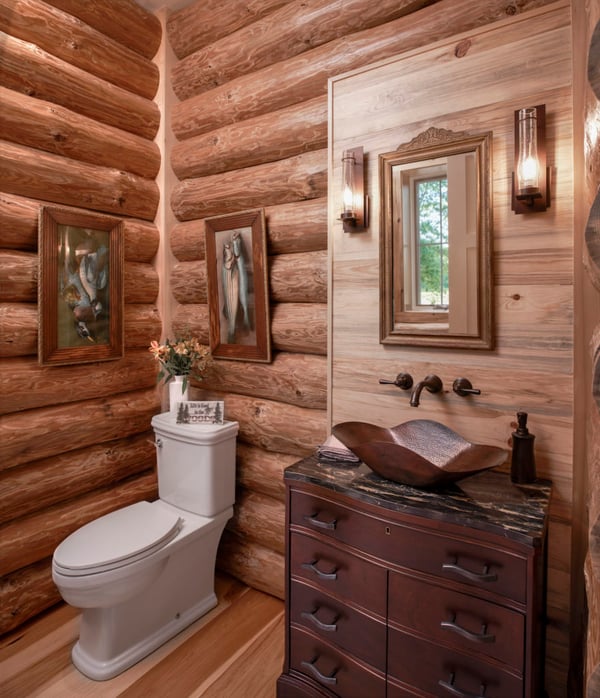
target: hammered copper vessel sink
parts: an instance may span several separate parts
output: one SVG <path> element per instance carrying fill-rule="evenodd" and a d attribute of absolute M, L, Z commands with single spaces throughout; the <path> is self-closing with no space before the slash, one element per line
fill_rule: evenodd
<path fill-rule="evenodd" d="M 354 421 L 341 423 L 333 427 L 332 434 L 376 473 L 382 477 L 403 484 L 419 487 L 430 487 L 455 481 L 483 470 L 498 466 L 506 460 L 508 452 L 498 447 L 471 443 L 446 426 L 433 420 L 412 420 L 390 428 L 386 428 L 367 423 Z"/>

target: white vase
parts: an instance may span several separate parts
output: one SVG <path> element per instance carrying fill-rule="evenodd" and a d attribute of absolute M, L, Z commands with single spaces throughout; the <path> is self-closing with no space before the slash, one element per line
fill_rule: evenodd
<path fill-rule="evenodd" d="M 189 381 L 184 392 L 182 389 L 184 376 L 176 376 L 168 383 L 169 391 L 169 402 L 170 412 L 176 415 L 177 411 L 178 403 L 179 402 L 188 400 Z"/>

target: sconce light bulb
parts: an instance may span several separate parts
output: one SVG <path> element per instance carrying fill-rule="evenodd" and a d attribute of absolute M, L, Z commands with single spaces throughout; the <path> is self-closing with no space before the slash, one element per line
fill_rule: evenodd
<path fill-rule="evenodd" d="M 522 188 L 529 187 L 536 187 L 538 182 L 539 172 L 538 162 L 536 158 L 532 157 L 527 157 L 519 163 L 519 179 Z"/>
<path fill-rule="evenodd" d="M 347 218 L 354 217 L 355 178 L 355 167 L 356 163 L 354 155 L 352 151 L 344 151 L 342 159 L 342 184 L 343 188 L 342 197 L 342 215 Z"/>
<path fill-rule="evenodd" d="M 517 169 L 518 186 L 517 187 L 520 192 L 528 192 L 539 189 L 539 162 L 537 150 L 537 124 L 536 107 L 520 109 L 518 114 L 519 132 L 519 155 Z"/>
<path fill-rule="evenodd" d="M 353 209 L 353 192 L 350 187 L 346 185 L 343 192 L 343 209 L 344 213 L 351 213 Z"/>

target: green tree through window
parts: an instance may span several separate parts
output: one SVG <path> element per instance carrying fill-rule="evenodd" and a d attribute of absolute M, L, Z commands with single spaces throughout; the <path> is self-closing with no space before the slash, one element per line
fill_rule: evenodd
<path fill-rule="evenodd" d="M 418 305 L 433 306 L 449 306 L 448 251 L 448 183 L 446 177 L 416 181 L 415 191 L 417 218 L 417 255 L 418 265 L 416 277 Z"/>

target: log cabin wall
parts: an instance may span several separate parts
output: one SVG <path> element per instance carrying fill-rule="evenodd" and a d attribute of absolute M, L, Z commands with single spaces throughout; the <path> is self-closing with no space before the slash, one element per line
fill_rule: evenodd
<path fill-rule="evenodd" d="M 283 468 L 311 452 L 327 436 L 327 79 L 337 74 L 468 29 L 472 29 L 545 4 L 545 0 L 526 0 L 517 4 L 496 0 L 478 1 L 476 13 L 470 0 L 393 0 L 376 3 L 352 0 L 341 5 L 335 0 L 262 0 L 250 6 L 241 0 L 229 0 L 226 14 L 215 4 L 199 0 L 168 16 L 166 30 L 176 61 L 171 71 L 171 85 L 177 99 L 171 110 L 171 125 L 176 141 L 169 156 L 177 181 L 169 197 L 177 222 L 169 232 L 170 247 L 176 259 L 170 281 L 177 305 L 171 322 L 174 332 L 189 327 L 208 343 L 208 316 L 204 241 L 204 218 L 260 207 L 265 209 L 268 242 L 273 362 L 269 364 L 218 360 L 205 380 L 192 389 L 192 396 L 224 399 L 226 416 L 239 422 L 238 453 L 238 498 L 235 515 L 225 534 L 218 561 L 220 567 L 263 590 L 283 597 L 284 547 Z"/>
<path fill-rule="evenodd" d="M 0 303 L 0 634 L 9 631 L 61 599 L 51 579 L 50 560 L 56 544 L 79 526 L 118 507 L 156 495 L 155 456 L 150 429 L 150 417 L 161 409 L 155 386 L 155 367 L 147 349 L 150 340 L 161 336 L 161 322 L 155 307 L 160 282 L 153 265 L 160 238 L 154 219 L 160 195 L 155 180 L 162 158 L 153 140 L 161 118 L 154 98 L 158 85 L 158 70 L 152 59 L 161 41 L 161 23 L 131 0 L 1 0 L 0 5 L 1 46 L 0 65 Z M 121 360 L 57 367 L 40 367 L 37 358 L 38 212 L 42 204 L 109 214 L 124 221 L 124 356 Z"/>
<path fill-rule="evenodd" d="M 412 419 L 433 419 L 448 425 L 469 440 L 509 448 L 517 410 L 529 412 L 529 427 L 535 435 L 537 473 L 554 481 L 549 532 L 548 624 L 546 643 L 546 687 L 551 697 L 581 695 L 580 689 L 568 688 L 570 637 L 581 639 L 581 625 L 571 625 L 571 582 L 581 584 L 581 568 L 571 570 L 573 522 L 573 487 L 574 471 L 581 470 L 580 447 L 584 434 L 574 423 L 574 309 L 575 305 L 574 268 L 573 109 L 570 2 L 564 0 L 517 16 L 334 78 L 330 90 L 330 144 L 331 364 L 329 396 L 332 423 L 361 419 L 388 426 Z M 432 126 L 457 132 L 492 133 L 492 172 L 494 304 L 495 349 L 477 350 L 385 345 L 379 344 L 380 250 L 379 154 L 395 150 Z M 551 208 L 543 213 L 515 216 L 510 207 L 511 173 L 513 169 L 513 113 L 521 107 L 546 104 L 549 163 L 554 174 Z M 361 145 L 365 150 L 372 223 L 366 233 L 345 234 L 338 219 L 341 199 L 341 162 L 343 150 Z M 424 391 L 418 410 L 409 406 L 410 392 L 377 383 L 379 378 L 392 379 L 401 371 L 410 373 L 417 382 L 433 372 L 443 380 L 444 392 L 435 396 Z M 465 398 L 452 393 L 453 380 L 465 376 L 482 394 Z"/>
<path fill-rule="evenodd" d="M 327 434 L 327 272 L 327 79 L 333 76 L 549 4 L 549 0 L 478 0 L 475 12 L 472 0 L 397 0 L 344 2 L 342 14 L 338 0 L 261 0 L 251 3 L 228 0 L 226 13 L 220 3 L 199 0 L 167 17 L 166 34 L 176 58 L 169 81 L 178 99 L 171 109 L 170 127 L 177 141 L 170 152 L 170 164 L 179 181 L 161 195 L 170 201 L 177 222 L 165 232 L 175 260 L 168 282 L 176 305 L 172 316 L 159 319 L 154 302 L 137 290 L 137 277 L 127 287 L 126 323 L 127 353 L 137 368 L 115 375 L 116 362 L 92 368 L 99 380 L 89 381 L 89 368 L 40 370 L 35 361 L 36 327 L 35 280 L 30 281 L 29 300 L 5 300 L 2 318 L 9 328 L 2 361 L 12 366 L 8 420 L 27 410 L 10 430 L 10 469 L 24 474 L 20 482 L 7 481 L 11 495 L 5 522 L 11 537 L 5 548 L 14 569 L 3 573 L 7 627 L 14 627 L 57 597 L 47 570 L 54 541 L 44 542 L 46 507 L 68 522 L 56 540 L 83 522 L 86 496 L 90 498 L 90 519 L 128 486 L 128 480 L 111 489 L 109 472 L 140 474 L 139 500 L 155 490 L 149 468 L 154 456 L 144 433 L 156 408 L 153 367 L 142 360 L 149 341 L 160 335 L 162 325 L 177 331 L 190 327 L 208 342 L 208 320 L 204 250 L 204 217 L 264 206 L 267 220 L 273 359 L 271 365 L 219 360 L 204 383 L 195 385 L 191 395 L 224 398 L 228 417 L 239 421 L 237 512 L 223 541 L 218 565 L 255 587 L 283 596 L 283 467 L 313 450 Z M 70 42 L 70 54 L 55 57 L 56 36 L 68 36 L 80 26 L 69 15 L 149 60 L 159 44 L 152 19 L 123 0 L 0 1 L 7 20 L 14 9 L 60 12 L 61 23 L 41 52 L 15 29 L 8 32 L 12 49 L 2 81 L 21 111 L 10 127 L 18 131 L 29 102 L 40 110 L 42 146 L 22 133 L 14 141 L 21 148 L 35 150 L 22 167 L 19 154 L 6 149 L 9 190 L 3 196 L 2 249 L 21 254 L 20 266 L 35 276 L 36 216 L 41 199 L 80 207 L 79 188 L 94 190 L 92 208 L 125 216 L 129 254 L 127 273 L 148 270 L 159 239 L 151 214 L 109 208 L 121 179 L 103 180 L 72 171 L 72 162 L 85 157 L 58 150 L 59 159 L 67 155 L 70 167 L 57 170 L 45 157 L 45 148 L 65 148 L 64 140 L 43 125 L 69 124 L 70 111 L 103 124 L 89 105 L 95 101 L 104 118 L 132 118 L 143 131 L 134 142 L 151 148 L 139 159 L 130 150 L 127 160 L 157 162 L 152 140 L 157 118 L 149 91 L 131 98 L 122 83 L 118 84 L 125 109 L 113 109 L 114 90 L 93 78 L 94 90 L 85 92 L 80 70 L 95 75 L 96 63 L 112 62 L 107 55 L 70 70 L 82 42 Z M 92 448 L 84 441 L 71 448 L 71 434 L 105 413 L 121 425 L 123 439 L 107 429 Z M 95 158 L 110 157 L 111 150 L 100 146 L 129 131 L 120 120 L 107 137 L 102 129 L 85 131 Z M 62 98 L 63 83 L 75 85 L 69 101 L 61 104 L 41 89 L 49 84 Z M 101 167 L 123 169 L 122 144 L 112 152 L 118 158 Z M 138 72 L 115 59 L 120 79 Z M 553 654 L 559 674 L 568 664 L 565 653 Z M 24 562 L 22 547 L 44 548 Z M 146 396 L 146 414 L 134 421 L 142 396 Z M 153 180 L 158 164 L 136 175 Z M 54 82 L 62 60 L 67 63 L 65 78 Z M 56 490 L 68 498 L 64 505 L 52 500 Z M 15 457 L 25 452 L 28 458 L 16 470 Z M 86 492 L 79 499 L 74 482 Z M 38 438 L 21 430 L 26 425 Z M 47 600 L 39 603 L 40 588 Z M 127 436 L 138 427 L 139 436 Z"/>
<path fill-rule="evenodd" d="M 589 698 L 600 695 L 600 323 L 600 133 L 598 127 L 600 120 L 600 0 L 573 7 L 573 42 L 587 50 L 574 53 L 574 87 L 576 98 L 574 111 L 585 116 L 576 129 L 575 186 L 578 204 L 575 223 L 576 259 L 580 256 L 586 269 L 581 275 L 579 285 L 580 291 L 579 316 L 586 319 L 581 325 L 581 352 L 577 359 L 583 379 L 580 402 L 586 402 L 585 419 L 581 420 L 584 431 L 581 441 L 588 445 L 582 455 L 588 467 L 579 474 L 574 505 L 581 510 L 582 543 L 578 552 L 578 564 L 585 557 L 585 587 L 588 615 L 582 622 L 587 624 L 587 648 L 582 654 L 585 692 Z"/>

